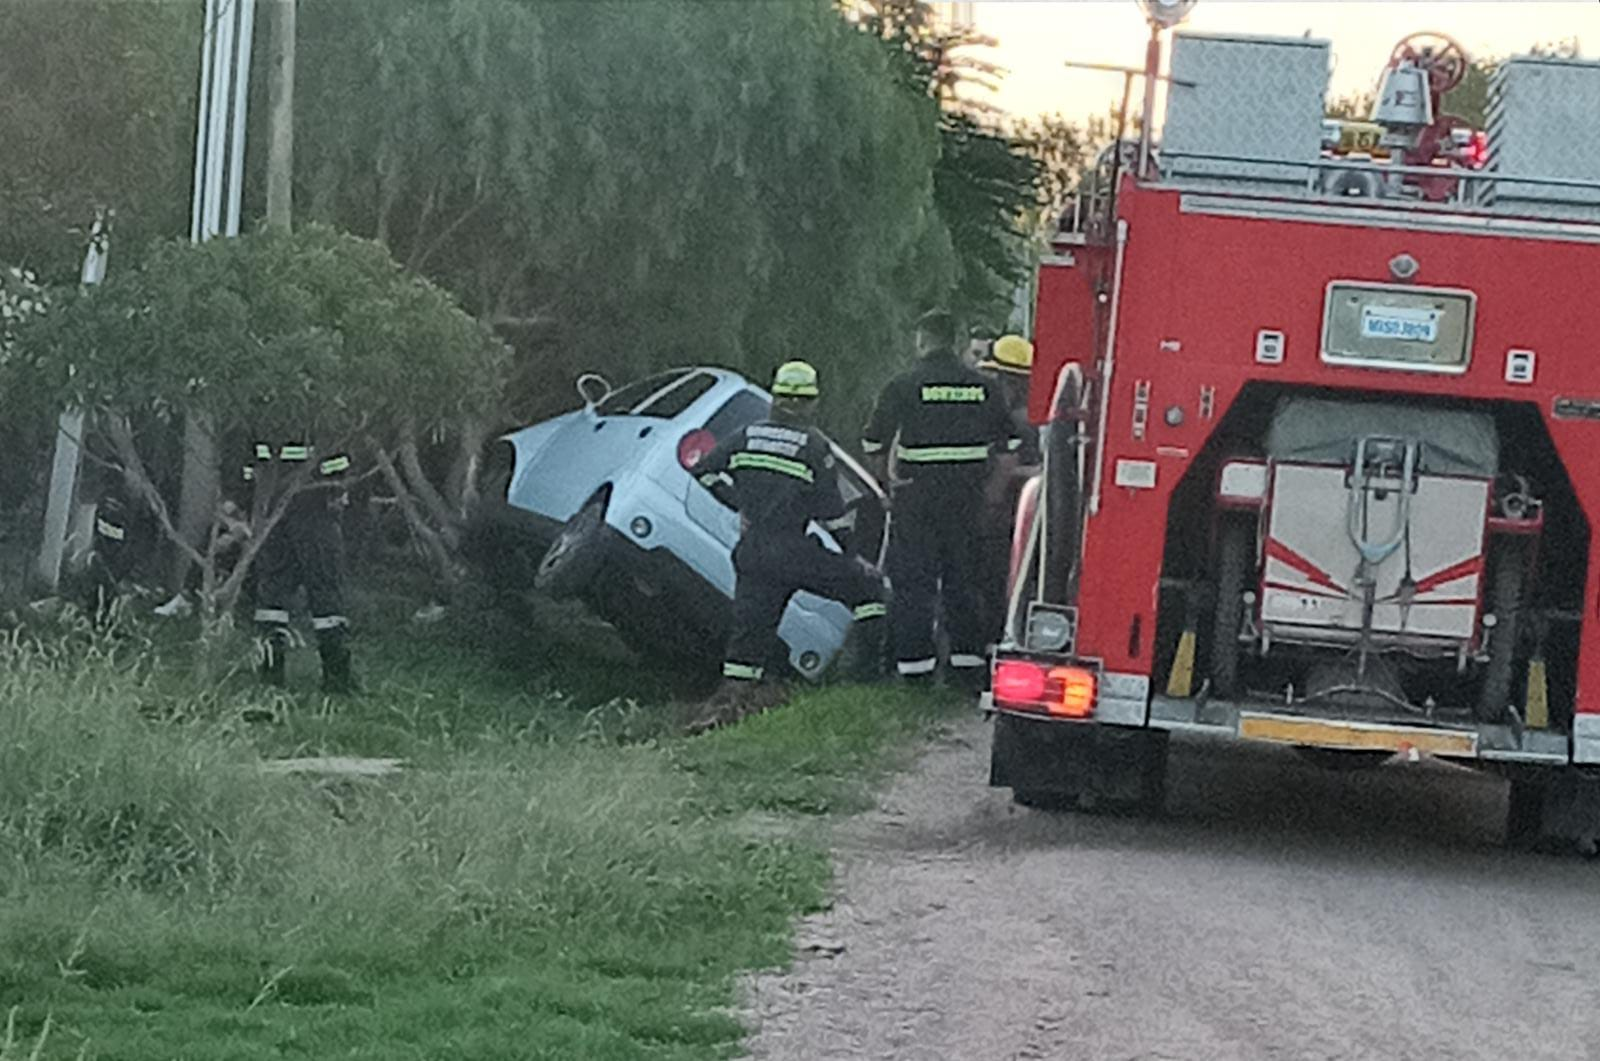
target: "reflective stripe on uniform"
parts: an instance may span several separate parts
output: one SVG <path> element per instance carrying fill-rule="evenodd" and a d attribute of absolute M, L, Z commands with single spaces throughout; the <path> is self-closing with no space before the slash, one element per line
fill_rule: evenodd
<path fill-rule="evenodd" d="M 961 463 L 987 460 L 991 451 L 987 443 L 976 445 L 910 447 L 898 446 L 895 454 L 899 460 L 914 463 Z"/>
<path fill-rule="evenodd" d="M 920 397 L 923 403 L 983 403 L 986 398 L 986 389 L 981 385 L 950 385 L 931 384 L 920 387 Z"/>
<path fill-rule="evenodd" d="M 310 447 L 301 445 L 282 446 L 279 451 L 279 459 L 283 461 L 307 461 L 310 457 Z"/>
<path fill-rule="evenodd" d="M 875 454 L 880 452 L 885 448 L 884 443 L 872 440 L 862 439 L 860 444 L 863 453 L 868 454 Z"/>
<path fill-rule="evenodd" d="M 114 541 L 123 541 L 125 537 L 125 529 L 98 517 L 95 524 L 97 533 L 101 536 Z"/>
<path fill-rule="evenodd" d="M 290 620 L 289 612 L 283 609 L 257 608 L 254 614 L 254 621 L 258 623 L 287 624 Z"/>
<path fill-rule="evenodd" d="M 1015 452 L 1021 449 L 1022 445 L 1022 439 L 1018 437 L 1012 437 L 1007 440 L 1006 445 L 1007 452 Z"/>
<path fill-rule="evenodd" d="M 728 679 L 746 681 L 756 681 L 762 679 L 765 670 L 761 667 L 730 661 L 726 661 L 723 665 L 723 676 Z"/>
<path fill-rule="evenodd" d="M 255 471 L 254 467 L 250 465 L 246 465 L 242 470 L 242 477 L 244 481 L 249 482 L 254 480 L 255 476 Z"/>
<path fill-rule="evenodd" d="M 854 619 L 863 620 L 882 617 L 887 614 L 887 605 L 881 602 L 869 602 L 857 606 L 852 613 Z"/>
<path fill-rule="evenodd" d="M 770 471 L 796 478 L 808 483 L 814 482 L 814 474 L 810 468 L 802 462 L 763 453 L 739 452 L 731 458 L 729 465 L 733 470 L 746 469 Z"/>
<path fill-rule="evenodd" d="M 325 476 L 332 475 L 347 470 L 352 466 L 349 457 L 343 455 L 323 460 L 319 466 L 319 473 Z"/>
<path fill-rule="evenodd" d="M 330 616 L 313 616 L 311 622 L 313 630 L 320 632 L 345 627 L 349 625 L 348 617 L 341 615 L 332 615 Z"/>
<path fill-rule="evenodd" d="M 255 455 L 258 460 L 268 461 L 272 459 L 272 449 L 270 445 L 263 443 L 257 443 L 255 446 Z"/>
<path fill-rule="evenodd" d="M 919 676 L 933 673 L 937 665 L 937 660 L 932 658 L 913 660 L 901 660 L 896 663 L 898 673 L 903 676 Z"/>
<path fill-rule="evenodd" d="M 987 661 L 983 656 L 959 653 L 952 653 L 949 659 L 950 666 L 954 669 L 972 669 L 984 667 Z"/>

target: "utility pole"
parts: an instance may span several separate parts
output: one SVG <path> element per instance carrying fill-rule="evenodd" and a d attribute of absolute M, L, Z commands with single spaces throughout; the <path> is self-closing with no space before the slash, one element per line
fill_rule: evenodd
<path fill-rule="evenodd" d="M 297 22 L 297 0 L 264 0 L 269 4 L 271 44 L 268 68 L 268 137 L 266 222 L 270 228 L 288 230 L 292 223 L 292 195 L 294 136 L 294 92 Z"/>
<path fill-rule="evenodd" d="M 219 236 L 235 237 L 240 231 L 249 84 L 257 0 L 206 0 L 197 131 L 191 239 L 200 243 Z M 221 492 L 219 447 L 214 424 L 205 417 L 196 415 L 185 418 L 178 523 L 180 533 L 191 543 L 202 543 L 212 524 Z M 174 596 L 163 609 L 179 606 L 190 568 L 189 558 L 180 550 L 174 551 L 170 588 Z"/>
<path fill-rule="evenodd" d="M 84 411 L 80 408 L 67 410 L 59 414 L 45 518 L 43 539 L 37 563 L 37 574 L 41 584 L 53 592 L 58 588 L 67 541 L 73 520 L 78 481 L 82 460 L 82 440 L 86 420 Z M 94 222 L 80 277 L 84 287 L 101 283 L 105 275 L 109 245 L 110 217 L 102 210 Z"/>

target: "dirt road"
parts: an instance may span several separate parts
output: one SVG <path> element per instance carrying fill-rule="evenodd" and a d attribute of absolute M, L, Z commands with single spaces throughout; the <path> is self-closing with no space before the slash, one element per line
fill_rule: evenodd
<path fill-rule="evenodd" d="M 989 729 L 975 720 L 960 724 L 887 792 L 878 811 L 850 821 L 839 832 L 839 895 L 834 909 L 803 924 L 796 968 L 749 984 L 753 1057 L 799 1061 L 842 1059 L 1220 1059 L 1600 1058 L 1600 863 L 1504 853 L 1493 846 L 1504 815 L 1503 783 L 1437 764 L 1389 766 L 1353 775 L 1323 772 L 1280 749 L 1173 743 L 1167 816 L 1161 821 L 1046 813 L 1013 806 L 1006 793 L 985 788 Z"/>

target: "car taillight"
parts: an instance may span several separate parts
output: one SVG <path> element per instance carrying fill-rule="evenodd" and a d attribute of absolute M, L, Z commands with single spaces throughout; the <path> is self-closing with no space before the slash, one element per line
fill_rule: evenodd
<path fill-rule="evenodd" d="M 716 447 L 716 437 L 707 429 L 699 429 L 690 432 L 683 436 L 678 445 L 677 454 L 680 465 L 686 470 L 691 470 Z"/>
<path fill-rule="evenodd" d="M 993 698 L 997 706 L 1045 713 L 1060 718 L 1082 719 L 1090 717 L 1094 712 L 1097 684 L 1094 671 L 1082 667 L 1054 666 L 1026 660 L 1002 660 L 997 662 L 991 684 Z"/>

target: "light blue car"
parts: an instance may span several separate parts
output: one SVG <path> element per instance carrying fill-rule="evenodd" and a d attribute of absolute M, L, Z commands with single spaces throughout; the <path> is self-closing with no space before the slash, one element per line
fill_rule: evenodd
<path fill-rule="evenodd" d="M 577 382 L 583 408 L 502 436 L 485 465 L 486 523 L 496 528 L 496 554 L 510 549 L 541 557 L 531 576 L 536 588 L 554 597 L 581 598 L 638 649 L 711 658 L 720 656 L 728 630 L 735 579 L 731 556 L 740 532 L 738 514 L 697 482 L 690 469 L 723 438 L 768 415 L 770 395 L 735 372 L 713 368 L 680 368 L 613 390 L 602 377 L 586 375 Z M 778 630 L 793 669 L 809 679 L 821 675 L 840 649 L 852 620 L 844 605 L 802 592 L 792 597 Z M 886 534 L 886 496 L 876 480 L 849 455 L 835 445 L 841 491 L 854 520 L 835 537 L 814 524 L 811 530 L 827 547 L 881 563 Z"/>

